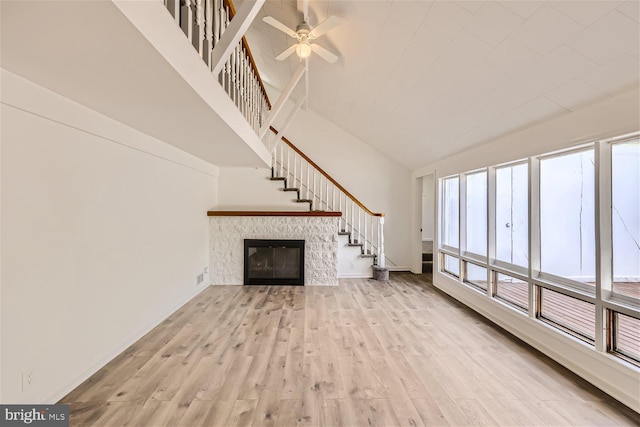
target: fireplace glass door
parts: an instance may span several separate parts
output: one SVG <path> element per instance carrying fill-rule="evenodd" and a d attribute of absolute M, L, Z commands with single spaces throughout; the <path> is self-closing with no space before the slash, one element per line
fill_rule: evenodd
<path fill-rule="evenodd" d="M 244 283 L 250 285 L 304 285 L 304 240 L 264 240 L 246 239 L 244 255 Z"/>

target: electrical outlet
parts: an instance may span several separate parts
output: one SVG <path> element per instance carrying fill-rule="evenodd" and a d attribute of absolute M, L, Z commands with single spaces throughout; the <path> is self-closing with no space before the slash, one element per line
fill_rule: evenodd
<path fill-rule="evenodd" d="M 354 270 L 354 264 L 352 263 L 349 264 L 350 270 Z"/>
<path fill-rule="evenodd" d="M 204 280 L 204 274 L 201 274 L 197 276 L 197 283 L 196 283 L 197 285 L 201 284 Z"/>
<path fill-rule="evenodd" d="M 33 369 L 29 369 L 22 372 L 22 392 L 26 391 L 31 388 L 34 384 L 35 380 L 34 370 Z"/>
<path fill-rule="evenodd" d="M 208 267 L 204 267 L 204 274 L 208 274 Z"/>

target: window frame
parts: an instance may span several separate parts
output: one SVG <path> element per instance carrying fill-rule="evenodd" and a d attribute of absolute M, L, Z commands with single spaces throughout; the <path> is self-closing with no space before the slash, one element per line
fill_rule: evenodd
<path fill-rule="evenodd" d="M 461 216 L 460 225 L 460 255 L 477 261 L 478 262 L 486 262 L 489 257 L 489 241 L 488 237 L 489 207 L 489 168 L 482 168 L 460 174 L 464 176 L 464 186 L 463 184 L 464 193 L 460 197 L 460 206 L 464 200 L 464 215 Z M 485 200 L 486 210 L 486 216 L 485 221 L 486 223 L 487 237 L 485 241 L 485 249 L 486 255 L 478 254 L 478 253 L 467 250 L 467 236 L 468 226 L 467 222 L 468 214 L 467 210 L 468 176 L 475 175 L 485 173 L 486 196 Z M 464 231 L 464 238 L 461 236 Z M 464 220 L 464 224 L 462 224 L 462 220 Z"/>
<path fill-rule="evenodd" d="M 489 206 L 488 213 L 488 221 L 489 225 L 488 230 L 488 254 L 489 264 L 493 267 L 497 267 L 511 271 L 517 274 L 527 274 L 529 268 L 498 259 L 496 255 L 497 245 L 496 246 L 497 220 L 496 213 L 498 200 L 496 193 L 497 182 L 496 181 L 496 172 L 501 169 L 515 167 L 523 165 L 527 165 L 527 175 L 530 182 L 531 168 L 528 159 L 522 159 L 517 161 L 506 163 L 491 167 L 492 173 L 488 183 Z M 529 263 L 531 262 L 531 255 L 530 244 L 531 236 L 528 232 L 528 237 L 527 248 Z M 530 211 L 531 202 L 530 195 L 531 190 L 529 184 L 528 193 L 528 202 L 527 211 Z M 528 214 L 528 221 L 527 228 L 531 229 L 531 219 Z"/>
<path fill-rule="evenodd" d="M 548 154 L 544 154 L 536 157 L 538 165 L 544 160 L 551 159 L 593 150 L 594 156 L 594 224 L 594 246 L 597 245 L 598 202 L 597 198 L 598 176 L 597 162 L 596 158 L 598 154 L 595 142 L 590 142 L 563 150 L 558 150 Z M 541 280 L 555 283 L 584 292 L 597 293 L 596 284 L 592 287 L 585 283 L 565 277 L 543 271 L 539 261 L 537 267 L 533 272 L 536 276 L 535 278 Z M 542 233 L 540 220 L 541 216 L 541 210 L 540 195 L 542 191 L 541 186 L 541 176 L 539 168 L 537 178 L 536 176 L 538 190 L 537 217 L 538 238 L 536 242 L 537 260 L 540 261 L 542 257 Z M 597 264 L 598 250 L 597 246 L 595 247 L 594 272 L 594 280 L 597 285 L 598 277 L 598 269 Z"/>
<path fill-rule="evenodd" d="M 438 228 L 440 235 L 438 240 L 439 248 L 453 254 L 458 257 L 460 253 L 460 204 L 460 188 L 461 174 L 454 174 L 440 179 L 440 213 L 440 219 L 445 218 L 445 194 L 444 190 L 446 185 L 446 181 L 452 179 L 458 178 L 458 247 L 454 247 L 444 243 L 444 239 L 446 222 L 441 220 Z"/>
<path fill-rule="evenodd" d="M 609 313 L 616 312 L 640 320 L 640 299 L 613 292 L 612 201 L 612 147 L 616 144 L 640 139 L 640 130 L 625 135 L 580 142 L 566 148 L 521 159 L 440 177 L 438 219 L 439 242 L 444 232 L 444 199 L 443 192 L 445 179 L 458 178 L 458 248 L 439 243 L 439 260 L 446 254 L 458 259 L 460 275 L 456 276 L 443 270 L 443 266 L 437 269 L 436 273 L 441 275 L 487 297 L 492 302 L 528 315 L 532 321 L 552 327 L 560 333 L 592 347 L 595 351 L 615 356 L 617 360 L 627 363 L 624 355 L 610 351 L 612 333 Z M 541 271 L 540 264 L 541 250 L 540 209 L 540 161 L 558 156 L 562 156 L 594 149 L 594 163 L 595 279 L 595 287 L 584 283 Z M 508 167 L 513 167 L 527 164 L 527 177 L 528 263 L 526 267 L 496 259 L 496 171 Z M 538 318 L 543 288 L 595 306 L 595 341 L 586 340 L 583 335 L 550 320 Z M 483 171 L 487 171 L 487 257 L 466 250 L 466 218 L 467 204 L 466 177 Z M 504 274 L 527 283 L 529 287 L 529 309 L 522 312 L 522 307 L 495 296 L 498 274 Z M 487 270 L 487 290 L 466 281 L 466 269 L 469 262 Z"/>
<path fill-rule="evenodd" d="M 613 263 L 614 252 L 613 231 L 613 157 L 612 153 L 614 145 L 627 143 L 634 141 L 640 141 L 640 133 L 636 134 L 625 135 L 607 140 L 603 141 L 606 145 L 607 154 L 604 159 L 609 161 L 609 168 L 603 173 L 607 173 L 610 186 L 609 198 L 606 202 L 610 208 L 604 213 L 608 216 L 603 220 L 608 222 L 611 241 L 606 243 L 610 244 L 611 255 L 610 276 L 610 287 L 605 286 L 601 291 L 602 298 L 608 301 L 617 302 L 622 304 L 640 308 L 640 298 L 636 298 L 615 292 L 615 273 Z"/>

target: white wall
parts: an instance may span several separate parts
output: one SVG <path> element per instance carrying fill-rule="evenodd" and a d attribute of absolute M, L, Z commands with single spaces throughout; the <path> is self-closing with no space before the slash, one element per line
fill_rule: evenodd
<path fill-rule="evenodd" d="M 216 204 L 216 167 L 44 89 L 3 70 L 2 75 L 2 152 L 1 156 L 2 210 L 2 290 L 1 313 L 2 403 L 35 402 L 54 402 L 204 288 L 207 281 L 197 287 L 196 278 L 208 264 L 208 225 L 206 210 Z M 36 383 L 26 392 L 21 392 L 21 371 L 34 369 Z"/>
<path fill-rule="evenodd" d="M 422 222 L 421 226 L 422 230 L 422 240 L 434 240 L 434 220 L 435 222 L 434 213 L 435 195 L 434 178 L 432 174 L 423 178 L 422 193 Z"/>
<path fill-rule="evenodd" d="M 217 208 L 229 210 L 269 210 L 292 211 L 304 211 L 309 209 L 308 203 L 295 203 L 296 193 L 281 191 L 284 187 L 282 181 L 270 181 L 271 170 L 267 168 L 225 167 L 220 167 L 218 182 L 218 201 Z"/>
<path fill-rule="evenodd" d="M 425 176 L 437 170 L 439 177 L 521 159 L 601 138 L 637 131 L 640 126 L 640 90 L 636 88 L 612 98 L 609 98 L 576 111 L 505 136 L 491 142 L 473 147 L 458 154 L 413 170 L 412 175 L 416 177 Z"/>
<path fill-rule="evenodd" d="M 385 251 L 388 258 L 397 266 L 407 268 L 410 264 L 411 251 L 407 244 L 410 231 L 408 227 L 411 220 L 410 171 L 364 142 L 310 110 L 300 110 L 295 117 L 285 134 L 288 139 L 372 211 L 385 213 Z M 277 119 L 275 127 L 279 128 L 288 116 L 288 111 L 284 111 Z"/>
<path fill-rule="evenodd" d="M 521 159 L 568 147 L 582 142 L 634 132 L 640 129 L 640 92 L 637 88 L 560 117 L 509 135 L 492 142 L 475 147 L 461 153 L 412 171 L 413 177 L 420 177 L 434 172 L 438 178 L 483 167 Z M 639 374 L 637 370 L 604 353 L 598 352 L 574 339 L 567 337 L 555 329 L 524 316 L 485 295 L 473 290 L 438 272 L 438 266 L 434 265 L 434 285 L 488 318 L 610 394 L 635 410 L 640 410 L 638 383 Z M 419 265 L 416 261 L 412 266 L 413 271 L 418 272 Z M 417 197 L 413 205 L 421 202 Z M 439 226 L 436 219 L 435 230 Z"/>

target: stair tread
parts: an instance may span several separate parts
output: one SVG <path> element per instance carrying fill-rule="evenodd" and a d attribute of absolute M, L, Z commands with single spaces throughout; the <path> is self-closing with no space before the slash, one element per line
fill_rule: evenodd
<path fill-rule="evenodd" d="M 284 188 L 282 190 L 286 192 L 290 192 L 293 191 L 298 192 L 298 198 L 293 200 L 298 203 L 310 203 L 310 212 L 326 212 L 326 210 L 318 210 L 312 209 L 314 201 L 313 199 L 307 199 L 299 198 L 301 189 L 297 187 L 287 187 L 287 177 L 276 176 L 271 176 L 269 179 L 272 181 L 284 181 Z M 369 258 L 373 259 L 373 264 L 376 265 L 377 254 L 372 254 L 369 249 L 365 254 L 364 250 L 364 243 L 360 243 L 357 241 L 350 242 L 348 244 L 349 247 L 360 247 L 361 251 L 358 257 L 365 258 Z M 349 240 L 351 240 L 352 231 L 338 230 L 338 235 L 343 235 L 350 236 Z M 273 175 L 274 171 L 272 167 L 272 175 Z"/>

